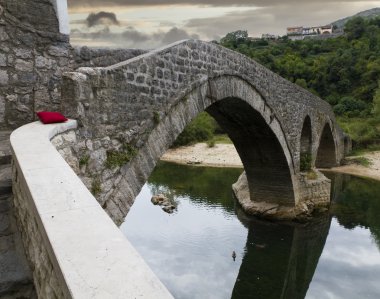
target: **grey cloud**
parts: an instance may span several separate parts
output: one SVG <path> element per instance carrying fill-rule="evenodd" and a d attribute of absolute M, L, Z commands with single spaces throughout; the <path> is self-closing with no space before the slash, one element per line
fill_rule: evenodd
<path fill-rule="evenodd" d="M 171 28 L 168 32 L 164 34 L 162 39 L 163 43 L 167 44 L 170 43 L 180 40 L 187 39 L 199 39 L 199 36 L 194 34 L 192 35 L 188 34 L 185 30 L 179 29 L 176 27 Z"/>
<path fill-rule="evenodd" d="M 334 2 L 324 5 L 315 2 L 311 3 L 302 3 L 298 4 L 296 9 L 291 5 L 284 4 L 277 7 L 267 7 L 256 9 L 248 9 L 245 11 L 237 11 L 226 14 L 220 17 L 208 18 L 196 18 L 189 21 L 183 28 L 197 32 L 207 38 L 211 39 L 216 35 L 223 36 L 229 32 L 241 29 L 247 30 L 251 36 L 259 36 L 263 33 L 270 33 L 283 35 L 286 31 L 286 27 L 291 26 L 303 26 L 323 25 L 328 24 L 342 17 L 351 15 L 358 12 L 358 8 L 347 5 L 342 5 L 342 3 Z M 299 13 L 302 12 L 313 12 L 312 18 L 308 13 Z"/>
<path fill-rule="evenodd" d="M 129 27 L 124 31 L 120 33 L 111 32 L 107 26 L 101 30 L 94 32 L 83 32 L 79 30 L 73 30 L 71 33 L 71 42 L 76 45 L 84 45 L 91 44 L 91 46 L 95 46 L 98 44 L 102 46 L 107 45 L 110 47 L 125 47 L 147 49 L 156 48 L 179 40 L 188 39 L 196 39 L 200 37 L 194 34 L 190 34 L 185 30 L 174 27 L 166 32 L 160 31 L 149 34 L 141 32 L 131 27 Z"/>
<path fill-rule="evenodd" d="M 101 0 L 68 0 L 69 7 L 76 8 L 74 7 L 92 6 L 90 7 L 99 6 L 127 6 L 134 5 L 138 6 L 151 5 L 171 5 L 175 4 L 179 5 L 181 4 L 198 5 L 221 6 L 255 6 L 264 7 L 282 5 L 285 3 L 288 4 L 301 4 L 301 1 L 297 0 L 238 0 L 234 1 L 228 0 L 107 0 L 109 1 Z M 374 2 L 369 0 L 347 0 L 343 2 Z M 329 0 L 321 0 L 317 3 L 333 3 Z M 344 3 L 342 2 L 335 2 L 338 3 Z"/>
<path fill-rule="evenodd" d="M 122 33 L 121 34 L 124 39 L 128 41 L 132 41 L 136 43 L 144 42 L 149 40 L 150 36 L 146 34 L 140 32 L 134 29 L 130 29 L 126 31 L 125 31 Z M 117 34 L 113 34 L 116 35 L 117 38 Z"/>
<path fill-rule="evenodd" d="M 88 16 L 86 20 L 87 24 L 88 27 L 92 27 L 98 25 L 118 25 L 120 24 L 116 17 L 115 13 L 102 11 L 97 13 L 92 13 Z"/>

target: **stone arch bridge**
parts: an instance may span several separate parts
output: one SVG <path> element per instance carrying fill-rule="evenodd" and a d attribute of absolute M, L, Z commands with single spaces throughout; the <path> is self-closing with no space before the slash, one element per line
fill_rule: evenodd
<path fill-rule="evenodd" d="M 301 169 L 301 159 L 309 159 L 313 169 L 331 167 L 339 164 L 345 153 L 345 137 L 338 125 L 329 104 L 307 91 L 275 74 L 249 58 L 215 44 L 194 40 L 185 40 L 108 67 L 92 68 L 84 67 L 64 75 L 62 94 L 63 112 L 79 121 L 80 127 L 76 133 L 78 142 L 65 152 L 67 156 L 75 156 L 71 164 L 76 166 L 87 185 L 94 190 L 99 201 L 115 220 L 122 220 L 161 156 L 173 143 L 188 123 L 202 111 L 207 111 L 230 136 L 242 160 L 245 172 L 234 186 L 235 194 L 246 211 L 263 216 L 283 219 L 294 218 L 310 213 L 314 208 L 329 203 L 331 182 L 315 169 L 312 180 Z M 118 163 L 107 163 L 113 157 L 125 157 Z"/>

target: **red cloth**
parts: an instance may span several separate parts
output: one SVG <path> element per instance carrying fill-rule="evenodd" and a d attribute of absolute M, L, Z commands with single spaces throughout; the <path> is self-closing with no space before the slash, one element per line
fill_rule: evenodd
<path fill-rule="evenodd" d="M 59 112 L 55 112 L 41 111 L 42 112 L 38 112 L 37 115 L 41 122 L 45 124 L 58 123 L 64 122 L 68 120 L 67 118 L 60 113 Z"/>

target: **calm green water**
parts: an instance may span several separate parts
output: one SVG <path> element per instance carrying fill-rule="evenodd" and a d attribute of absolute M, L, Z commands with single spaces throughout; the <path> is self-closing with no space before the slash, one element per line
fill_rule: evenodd
<path fill-rule="evenodd" d="M 192 167 L 166 163 L 160 163 L 141 192 L 121 228 L 124 233 L 175 298 L 284 298 L 288 299 L 307 298 L 323 299 L 328 298 L 380 298 L 380 183 L 343 175 L 329 175 L 333 181 L 333 204 L 329 215 L 325 215 L 306 225 L 281 225 L 257 220 L 246 217 L 232 197 L 231 184 L 237 180 L 242 170 L 235 169 Z M 176 212 L 170 215 L 163 212 L 159 206 L 154 206 L 150 201 L 152 194 L 164 193 L 178 204 Z M 236 260 L 232 258 L 232 251 L 236 251 Z"/>

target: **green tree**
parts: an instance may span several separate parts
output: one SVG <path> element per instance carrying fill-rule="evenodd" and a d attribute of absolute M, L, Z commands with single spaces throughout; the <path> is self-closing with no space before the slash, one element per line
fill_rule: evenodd
<path fill-rule="evenodd" d="M 365 21 L 364 19 L 360 17 L 355 17 L 357 18 L 353 18 L 346 23 L 345 28 L 345 32 L 347 35 L 347 37 L 349 40 L 358 39 L 364 34 L 365 30 Z"/>
<path fill-rule="evenodd" d="M 379 136 L 377 127 L 380 127 L 380 117 L 375 117 L 379 111 L 377 100 L 378 81 L 380 80 L 380 17 L 369 20 L 358 18 L 352 19 L 346 23 L 345 34 L 336 38 L 317 40 L 312 39 L 299 41 L 292 41 L 285 37 L 275 41 L 254 40 L 249 39 L 246 31 L 236 31 L 228 34 L 221 41 L 222 45 L 239 52 L 252 58 L 287 79 L 309 90 L 324 99 L 333 106 L 337 114 L 341 116 L 338 120 L 344 125 L 348 124 L 347 118 L 356 117 L 348 126 L 355 144 L 368 144 L 373 136 Z M 371 128 L 365 132 L 364 126 L 371 122 Z M 364 136 L 360 136 L 360 132 L 364 132 Z M 370 119 L 371 115 L 375 119 Z"/>
<path fill-rule="evenodd" d="M 239 30 L 229 33 L 223 38 L 220 41 L 223 46 L 228 47 L 237 48 L 239 44 L 241 44 L 247 42 L 248 38 L 248 32 L 245 30 Z"/>
<path fill-rule="evenodd" d="M 378 83 L 378 87 L 373 98 L 373 112 L 374 116 L 376 119 L 380 120 L 380 80 Z"/>

